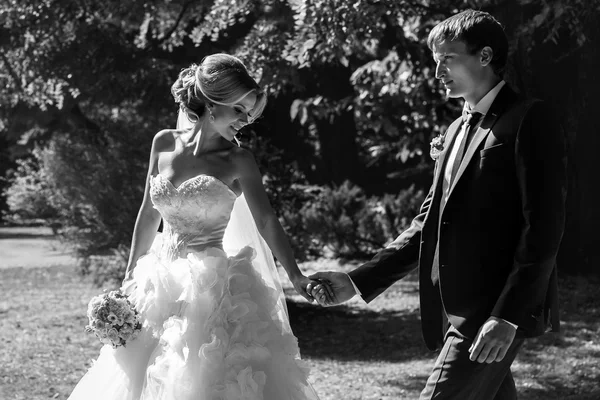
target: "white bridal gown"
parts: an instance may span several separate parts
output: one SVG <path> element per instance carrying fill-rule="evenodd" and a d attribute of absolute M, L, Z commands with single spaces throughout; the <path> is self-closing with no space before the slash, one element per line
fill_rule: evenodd
<path fill-rule="evenodd" d="M 300 359 L 297 340 L 291 331 L 280 291 L 267 284 L 253 263 L 254 250 L 248 246 L 229 258 L 223 249 L 222 241 L 237 195 L 223 182 L 212 176 L 200 175 L 186 181 L 176 188 L 161 174 L 151 177 L 150 195 L 154 205 L 163 217 L 164 229 L 150 252 L 139 259 L 133 274 L 136 285 L 130 299 L 142 316 L 143 328 L 139 336 L 124 347 L 103 346 L 98 358 L 73 391 L 69 400 L 288 400 L 318 399 L 308 380 L 309 369 Z"/>

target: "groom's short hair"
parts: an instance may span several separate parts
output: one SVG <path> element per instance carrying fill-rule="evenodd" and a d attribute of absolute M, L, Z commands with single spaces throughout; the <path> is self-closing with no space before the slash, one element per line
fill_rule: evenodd
<path fill-rule="evenodd" d="M 507 61 L 508 53 L 508 40 L 505 32 L 502 26 L 493 16 L 486 12 L 469 9 L 454 15 L 439 23 L 433 28 L 429 34 L 427 42 L 429 48 L 433 51 L 435 45 L 445 40 L 456 41 L 461 41 L 465 43 L 469 52 L 473 54 L 488 46 L 492 48 L 493 52 L 493 57 L 490 64 L 494 71 L 498 75 L 502 75 Z"/>

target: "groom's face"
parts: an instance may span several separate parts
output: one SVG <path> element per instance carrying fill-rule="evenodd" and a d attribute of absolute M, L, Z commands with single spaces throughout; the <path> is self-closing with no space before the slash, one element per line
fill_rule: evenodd
<path fill-rule="evenodd" d="M 485 76 L 484 71 L 484 65 L 482 65 L 480 52 L 470 53 L 465 42 L 461 41 L 451 41 L 445 40 L 436 44 L 433 49 L 433 57 L 436 64 L 436 78 L 442 81 L 446 89 L 447 96 L 453 98 L 461 97 L 468 101 L 476 95 L 481 83 Z"/>

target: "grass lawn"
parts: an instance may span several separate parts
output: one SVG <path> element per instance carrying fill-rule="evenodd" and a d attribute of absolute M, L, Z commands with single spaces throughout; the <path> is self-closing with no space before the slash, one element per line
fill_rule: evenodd
<path fill-rule="evenodd" d="M 368 306 L 356 298 L 344 306 L 324 309 L 308 303 L 294 293 L 290 284 L 284 280 L 292 326 L 299 339 L 303 357 L 313 366 L 312 382 L 323 400 L 417 399 L 427 377 L 436 354 L 428 351 L 422 342 L 418 309 L 418 285 L 414 275 L 402 280 Z M 10 266 L 0 264 L 0 325 L 0 400 L 66 399 L 74 386 L 89 367 L 99 351 L 100 343 L 93 337 L 82 332 L 86 322 L 85 311 L 88 300 L 102 290 L 76 275 L 73 263 L 56 264 L 53 257 L 40 257 L 40 251 L 28 250 L 22 266 L 17 265 L 13 256 Z M 521 400 L 563 399 L 600 400 L 600 306 L 597 297 L 598 279 L 562 278 L 561 282 L 563 333 L 527 341 L 513 368 Z M 345 270 L 353 268 L 353 263 L 341 264 L 335 261 L 324 260 L 302 264 L 302 269 L 309 273 L 321 269 Z M 0 239 L 0 259 L 14 244 L 5 233 Z"/>

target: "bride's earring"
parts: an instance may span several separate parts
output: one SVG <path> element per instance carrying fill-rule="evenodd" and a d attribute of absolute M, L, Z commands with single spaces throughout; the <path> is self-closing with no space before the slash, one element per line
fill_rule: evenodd
<path fill-rule="evenodd" d="M 241 147 L 241 143 L 237 137 L 237 136 L 238 135 L 234 136 L 234 139 L 238 147 Z"/>
<path fill-rule="evenodd" d="M 209 117 L 208 118 L 210 123 L 214 123 L 215 122 L 215 118 L 213 114 L 211 105 L 209 104 L 208 104 L 204 107 L 206 107 L 206 111 L 209 113 Z"/>

